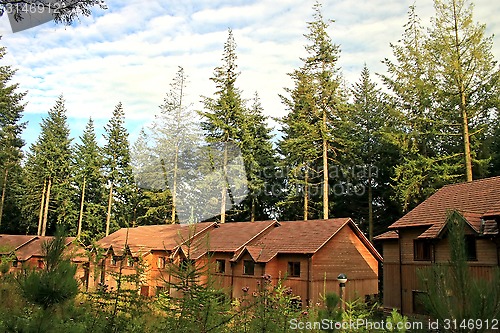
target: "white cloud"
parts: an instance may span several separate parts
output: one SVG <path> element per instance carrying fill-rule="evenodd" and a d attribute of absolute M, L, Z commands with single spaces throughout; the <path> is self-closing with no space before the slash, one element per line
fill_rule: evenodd
<path fill-rule="evenodd" d="M 30 142 L 35 139 L 39 126 L 36 122 L 53 106 L 58 95 L 63 93 L 66 100 L 73 137 L 79 137 L 89 115 L 96 119 L 96 128 L 108 120 L 117 102 L 123 102 L 130 132 L 138 131 L 141 124 L 149 122 L 161 103 L 178 66 L 183 66 L 190 79 L 189 95 L 195 108 L 201 108 L 200 95 L 211 95 L 216 88 L 210 80 L 214 67 L 219 65 L 228 27 L 233 28 L 237 46 L 238 64 L 242 73 L 238 81 L 247 99 L 258 91 L 267 114 L 281 117 L 286 111 L 277 95 L 292 84 L 287 74 L 300 65 L 300 57 L 305 55 L 304 47 L 308 21 L 312 20 L 312 2 L 296 0 L 257 0 L 183 1 L 135 0 L 129 1 L 107 0 L 109 11 L 97 10 L 97 14 L 69 27 L 47 24 L 14 34 L 6 32 L 0 43 L 7 47 L 9 53 L 2 62 L 18 69 L 15 79 L 23 90 L 28 90 L 26 113 L 31 121 L 24 137 Z M 345 0 L 326 3 L 323 7 L 323 17 L 335 20 L 330 29 L 332 39 L 342 50 L 339 64 L 349 84 L 357 81 L 363 64 L 367 64 L 372 73 L 386 70 L 380 61 L 392 54 L 389 44 L 400 38 L 411 1 L 389 1 L 375 0 L 354 2 Z M 488 25 L 488 35 L 497 32 L 500 27 L 495 18 L 500 14 L 500 4 L 486 0 L 476 0 L 475 19 Z M 431 0 L 417 2 L 417 11 L 426 25 L 433 11 Z M 494 57 L 499 60 L 500 40 L 495 36 Z M 4 15 L 0 21 L 0 32 L 9 27 Z"/>

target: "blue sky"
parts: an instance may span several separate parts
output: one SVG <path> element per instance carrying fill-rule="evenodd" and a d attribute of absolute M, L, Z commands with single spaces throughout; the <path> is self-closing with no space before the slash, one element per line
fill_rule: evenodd
<path fill-rule="evenodd" d="M 306 22 L 311 20 L 313 1 L 295 0 L 200 0 L 196 1 L 162 0 L 107 0 L 108 10 L 96 9 L 91 17 L 83 18 L 71 26 L 56 25 L 49 23 L 14 34 L 9 29 L 7 16 L 0 17 L 1 45 L 7 47 L 8 54 L 1 63 L 18 69 L 14 81 L 20 83 L 20 90 L 27 91 L 25 119 L 29 122 L 23 136 L 28 144 L 36 140 L 40 129 L 39 123 L 61 94 L 65 96 L 72 138 L 80 136 L 89 117 L 94 118 L 99 138 L 116 104 L 122 101 L 126 115 L 127 127 L 134 142 L 141 127 L 153 121 L 179 65 L 183 66 L 189 78 L 188 97 L 196 110 L 201 108 L 200 95 L 210 96 L 216 89 L 210 80 L 214 67 L 220 65 L 223 45 L 227 37 L 227 29 L 232 27 L 237 45 L 238 65 L 241 72 L 238 84 L 246 98 L 251 98 L 256 90 L 259 94 L 267 116 L 281 117 L 287 112 L 277 95 L 293 85 L 287 74 L 300 65 L 300 57 L 305 55 L 303 34 L 307 32 Z M 392 55 L 389 43 L 396 41 L 401 37 L 409 6 L 415 3 L 423 23 L 427 24 L 433 13 L 432 0 L 355 0 L 323 1 L 323 17 L 335 20 L 328 31 L 333 40 L 342 50 L 339 64 L 349 85 L 358 80 L 362 66 L 366 63 L 372 74 L 386 72 L 381 60 Z M 475 0 L 475 21 L 486 24 L 488 35 L 500 32 L 500 1 Z M 500 60 L 500 38 L 494 36 L 494 58 Z"/>

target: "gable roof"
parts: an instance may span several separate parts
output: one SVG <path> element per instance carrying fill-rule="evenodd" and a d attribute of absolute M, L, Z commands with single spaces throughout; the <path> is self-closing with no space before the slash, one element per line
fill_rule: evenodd
<path fill-rule="evenodd" d="M 130 228 L 123 228 L 103 238 L 97 242 L 97 245 L 109 251 L 112 251 L 117 254 L 122 254 L 126 250 L 124 245 L 127 245 L 127 250 L 134 256 L 147 253 L 153 250 L 160 250 L 173 251 L 192 236 L 196 236 L 215 226 L 216 222 L 205 222 L 193 224 L 179 224 L 157 225 L 142 226 Z"/>
<path fill-rule="evenodd" d="M 191 259 L 197 259 L 209 252 L 227 252 L 233 254 L 241 250 L 246 245 L 265 234 L 265 233 L 281 224 L 274 220 L 269 220 L 267 221 L 243 222 L 230 222 L 219 224 L 203 237 L 198 237 L 196 241 L 189 250 Z M 185 244 L 181 246 L 182 251 L 186 254 L 188 250 Z"/>
<path fill-rule="evenodd" d="M 249 253 L 256 262 L 268 262 L 280 253 L 297 254 L 313 254 L 317 252 L 345 226 L 350 227 L 369 250 L 378 260 L 382 260 L 381 256 L 350 218 L 335 218 L 337 219 L 280 222 L 280 226 L 272 229 L 267 233 L 254 241 L 250 242 L 249 246 L 246 246 L 231 260 L 236 261 L 245 253 Z"/>
<path fill-rule="evenodd" d="M 500 210 L 500 176 L 464 183 L 447 185 L 440 189 L 419 205 L 389 227 L 391 229 L 395 229 L 408 227 L 427 226 L 432 227 L 427 236 L 432 237 L 436 237 L 446 222 L 448 211 L 457 210 L 466 220 L 474 230 L 479 231 L 482 223 L 482 219 L 486 217 L 499 216 Z"/>
<path fill-rule="evenodd" d="M 10 235 L 2 234 L 0 237 L 0 254 L 8 254 L 12 253 L 16 256 L 17 260 L 24 261 L 28 260 L 33 257 L 43 257 L 42 244 L 47 241 L 51 241 L 55 237 L 51 236 L 18 235 Z M 83 249 L 75 249 L 78 257 L 72 258 L 76 261 L 87 261 L 82 254 Z M 65 243 L 68 248 L 76 238 L 74 237 L 67 237 Z"/>

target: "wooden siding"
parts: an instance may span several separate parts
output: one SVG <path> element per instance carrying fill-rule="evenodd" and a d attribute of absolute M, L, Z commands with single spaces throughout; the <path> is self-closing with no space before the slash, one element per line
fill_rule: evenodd
<path fill-rule="evenodd" d="M 413 292 L 422 290 L 419 282 L 417 270 L 428 267 L 434 262 L 441 263 L 447 263 L 449 260 L 449 247 L 447 238 L 432 240 L 432 245 L 433 253 L 430 261 L 415 261 L 413 242 L 421 233 L 425 231 L 425 228 L 405 228 L 399 230 L 400 236 L 399 242 L 395 241 L 384 241 L 383 246 L 384 261 L 383 268 L 383 303 L 386 308 L 397 308 L 406 314 L 412 314 L 414 310 L 413 307 Z M 476 238 L 476 246 L 477 260 L 468 261 L 471 273 L 474 277 L 482 279 L 491 279 L 494 267 L 498 267 L 497 246 L 494 240 L 482 238 Z M 399 243 L 401 246 L 401 253 L 402 263 L 401 270 L 399 266 Z M 400 270 L 402 277 L 400 280 Z M 401 308 L 401 299 L 403 303 Z"/>
<path fill-rule="evenodd" d="M 339 292 L 339 285 L 336 277 L 341 273 L 347 274 L 348 280 L 346 287 L 346 299 L 353 299 L 359 297 L 363 298 L 367 295 L 378 294 L 378 261 L 368 250 L 350 227 L 344 227 L 326 244 L 312 257 L 312 274 L 311 272 L 312 291 L 311 300 L 316 303 L 323 292 Z"/>
<path fill-rule="evenodd" d="M 400 275 L 400 267 L 398 263 L 386 263 L 384 256 L 383 273 L 383 287 L 384 285 L 383 294 L 383 305 L 388 308 L 392 309 L 394 308 L 399 309 L 401 301 Z"/>
<path fill-rule="evenodd" d="M 383 242 L 382 253 L 384 265 L 387 263 L 399 263 L 399 245 L 398 240 L 388 240 Z"/>

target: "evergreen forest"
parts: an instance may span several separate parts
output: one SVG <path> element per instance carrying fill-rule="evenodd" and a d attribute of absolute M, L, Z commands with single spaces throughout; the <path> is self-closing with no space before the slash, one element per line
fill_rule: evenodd
<path fill-rule="evenodd" d="M 33 144 L 26 148 L 22 135 L 28 124 L 22 120 L 26 104 L 30 102 L 15 80 L 16 68 L 6 65 L 0 67 L 0 233 L 53 235 L 59 226 L 88 244 L 122 227 L 183 222 L 187 219 L 220 221 L 298 220 L 352 217 L 370 239 L 444 185 L 500 175 L 500 68 L 492 53 L 493 39 L 485 33 L 486 26 L 474 20 L 472 3 L 464 0 L 435 0 L 435 12 L 430 22 L 422 22 L 414 5 L 409 8 L 406 23 L 401 29 L 401 38 L 391 44 L 392 54 L 381 60 L 386 67 L 384 73 L 374 73 L 365 65 L 356 82 L 346 82 L 339 64 L 342 46 L 335 43 L 335 26 L 332 20 L 323 16 L 321 3 L 314 4 L 312 17 L 304 34 L 306 55 L 289 75 L 293 84 L 282 89 L 280 97 L 287 116 L 275 119 L 268 117 L 272 112 L 263 108 L 258 92 L 243 91 L 239 86 L 238 44 L 230 28 L 221 51 L 221 62 L 206 81 L 207 91 L 215 92 L 201 97 L 203 108 L 198 111 L 184 99 L 189 88 L 189 74 L 181 67 L 166 86 L 164 99 L 153 123 L 143 129 L 136 142 L 131 142 L 127 128 L 126 107 L 118 100 L 104 131 L 104 144 L 100 146 L 93 120 L 89 119 L 83 133 L 70 133 L 65 97 L 59 96 L 40 124 L 40 134 Z M 219 167 L 226 180 L 236 159 L 235 151 L 241 163 L 246 191 L 237 191 L 239 184 L 224 181 L 220 190 L 213 191 L 215 179 L 198 176 Z M 192 206 L 202 202 L 215 202 L 215 213 L 194 212 Z M 194 192 L 181 183 L 187 178 L 200 180 Z M 199 195 L 208 191 L 217 199 Z M 201 155 L 206 157 L 202 164 L 195 158 Z M 0 48 L 0 59 L 9 50 Z M 270 120 L 280 125 L 271 129 Z"/>

